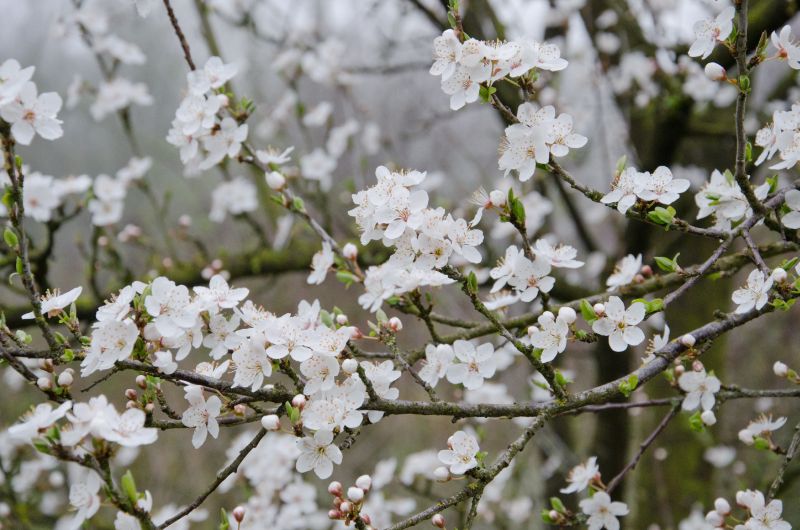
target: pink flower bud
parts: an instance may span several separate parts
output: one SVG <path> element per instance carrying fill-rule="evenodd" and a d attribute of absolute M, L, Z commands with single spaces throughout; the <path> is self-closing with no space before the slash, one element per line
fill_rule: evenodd
<path fill-rule="evenodd" d="M 126 409 L 131 409 L 138 408 L 138 404 L 136 401 L 130 400 L 126 402 Z"/>
<path fill-rule="evenodd" d="M 267 183 L 270 188 L 276 191 L 280 191 L 285 187 L 286 183 L 286 178 L 280 173 L 276 171 L 273 171 L 266 174 L 265 178 Z"/>
<path fill-rule="evenodd" d="M 356 479 L 355 483 L 357 487 L 365 491 L 365 492 L 370 490 L 372 483 L 372 478 L 368 475 L 361 475 Z"/>
<path fill-rule="evenodd" d="M 358 340 L 363 338 L 364 336 L 360 329 L 355 326 L 352 326 L 348 329 L 350 329 L 350 339 L 353 340 Z"/>
<path fill-rule="evenodd" d="M 776 376 L 781 377 L 787 377 L 788 373 L 788 366 L 780 361 L 776 361 L 773 366 L 773 371 Z"/>
<path fill-rule="evenodd" d="M 725 68 L 719 64 L 714 62 L 710 62 L 705 66 L 704 70 L 706 77 L 713 81 L 722 81 L 727 79 L 727 74 Z"/>
<path fill-rule="evenodd" d="M 555 510 L 550 510 L 548 514 L 548 517 L 553 521 L 557 521 L 560 517 L 560 513 Z"/>
<path fill-rule="evenodd" d="M 137 386 L 143 390 L 147 388 L 147 380 L 146 376 L 140 374 L 136 377 L 135 381 Z"/>
<path fill-rule="evenodd" d="M 435 514 L 431 519 L 431 521 L 432 525 L 441 529 L 444 529 L 446 524 L 445 517 L 440 514 Z"/>
<path fill-rule="evenodd" d="M 346 514 L 351 512 L 352 508 L 352 504 L 347 501 L 345 501 L 340 504 L 339 509 L 342 513 Z"/>
<path fill-rule="evenodd" d="M 144 409 L 146 413 L 153 413 L 155 409 L 155 407 L 154 403 L 150 402 L 145 405 Z"/>
<path fill-rule="evenodd" d="M 398 317 L 392 317 L 388 320 L 387 324 L 388 328 L 393 331 L 396 332 L 400 331 L 403 327 L 402 322 Z"/>
<path fill-rule="evenodd" d="M 237 506 L 233 509 L 232 514 L 234 518 L 238 523 L 242 522 L 245 516 L 245 511 L 244 507 L 241 506 Z"/>
<path fill-rule="evenodd" d="M 239 403 L 234 406 L 234 413 L 239 416 L 244 416 L 246 412 L 247 408 L 244 404 Z"/>
<path fill-rule="evenodd" d="M 295 396 L 294 396 L 291 402 L 292 406 L 299 409 L 303 409 L 306 403 L 306 398 L 303 394 L 299 394 Z"/>
<path fill-rule="evenodd" d="M 643 265 L 640 270 L 640 274 L 646 278 L 648 278 L 652 276 L 653 275 L 653 271 L 650 265 Z"/>
<path fill-rule="evenodd" d="M 348 499 L 354 503 L 360 503 L 364 498 L 365 494 L 364 490 L 358 487 L 350 487 L 347 492 Z"/>
<path fill-rule="evenodd" d="M 370 525 L 371 523 L 371 519 L 369 515 L 365 514 L 360 514 L 360 517 L 363 522 L 367 525 Z"/>
<path fill-rule="evenodd" d="M 637 274 L 634 276 L 633 283 L 638 284 L 643 283 L 645 280 L 644 276 L 641 274 Z"/>
<path fill-rule="evenodd" d="M 680 338 L 680 342 L 684 347 L 691 348 L 695 345 L 696 341 L 695 337 L 693 335 L 689 334 L 685 334 Z"/>
<path fill-rule="evenodd" d="M 279 430 L 281 426 L 280 419 L 276 414 L 272 414 L 261 417 L 261 423 L 263 428 L 268 431 L 275 431 Z"/>
<path fill-rule="evenodd" d="M 327 489 L 328 493 L 337 497 L 341 497 L 343 494 L 343 487 L 341 483 L 337 481 L 334 481 L 329 484 Z"/>
<path fill-rule="evenodd" d="M 332 509 L 328 511 L 328 518 L 332 520 L 338 520 L 343 518 L 343 515 L 341 511 L 334 509 Z"/>
<path fill-rule="evenodd" d="M 192 222 L 192 220 L 191 216 L 187 214 L 184 214 L 180 216 L 178 220 L 179 224 L 183 227 L 187 227 L 191 226 Z"/>
<path fill-rule="evenodd" d="M 136 400 L 138 396 L 138 394 L 135 389 L 129 388 L 125 390 L 125 397 L 130 400 Z"/>
<path fill-rule="evenodd" d="M 344 245 L 342 252 L 343 256 L 347 259 L 354 261 L 357 259 L 358 254 L 358 250 L 356 246 L 352 243 L 348 243 Z"/>
<path fill-rule="evenodd" d="M 697 372 L 701 372 L 705 369 L 701 361 L 697 360 L 693 361 L 692 366 L 693 371 Z"/>
<path fill-rule="evenodd" d="M 596 316 L 600 317 L 601 316 L 605 313 L 605 308 L 604 304 L 600 303 L 596 303 L 593 307 Z"/>
<path fill-rule="evenodd" d="M 727 500 L 723 498 L 717 498 L 714 503 L 715 511 L 723 515 L 728 515 L 731 511 L 731 507 Z"/>

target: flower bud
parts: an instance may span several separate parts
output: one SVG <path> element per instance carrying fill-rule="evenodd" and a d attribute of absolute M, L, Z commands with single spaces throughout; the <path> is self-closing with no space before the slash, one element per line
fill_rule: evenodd
<path fill-rule="evenodd" d="M 638 284 L 643 283 L 645 280 L 644 276 L 642 274 L 638 273 L 634 276 L 633 283 Z"/>
<path fill-rule="evenodd" d="M 387 324 L 389 329 L 395 332 L 401 331 L 403 327 L 402 322 L 398 317 L 392 317 L 388 320 Z"/>
<path fill-rule="evenodd" d="M 38 378 L 36 383 L 39 389 L 43 390 L 44 391 L 51 390 L 52 388 L 52 382 L 50 378 L 48 377 L 41 377 L 39 378 Z"/>
<path fill-rule="evenodd" d="M 348 499 L 354 503 L 360 503 L 364 498 L 365 494 L 364 490 L 358 487 L 350 487 L 347 492 Z"/>
<path fill-rule="evenodd" d="M 217 97 L 220 103 L 220 106 L 224 107 L 228 106 L 230 102 L 228 96 L 224 94 L 217 94 Z"/>
<path fill-rule="evenodd" d="M 653 273 L 652 267 L 649 265 L 643 265 L 640 270 L 640 274 L 646 278 L 652 277 Z"/>
<path fill-rule="evenodd" d="M 728 515 L 731 511 L 731 507 L 727 500 L 723 498 L 717 498 L 714 502 L 715 511 L 722 515 Z"/>
<path fill-rule="evenodd" d="M 560 308 L 558 312 L 558 318 L 564 321 L 568 324 L 574 323 L 577 319 L 577 315 L 575 310 L 570 307 L 564 307 Z"/>
<path fill-rule="evenodd" d="M 685 373 L 685 369 L 683 365 L 679 365 L 675 367 L 674 371 L 675 375 L 679 377 L 679 376 L 684 374 Z"/>
<path fill-rule="evenodd" d="M 244 507 L 240 506 L 236 506 L 232 511 L 232 514 L 237 523 L 241 523 L 243 520 L 245 516 L 245 511 Z"/>
<path fill-rule="evenodd" d="M 147 387 L 147 380 L 146 376 L 140 374 L 136 377 L 135 381 L 137 386 L 142 389 L 145 390 Z"/>
<path fill-rule="evenodd" d="M 370 490 L 372 483 L 372 478 L 368 475 L 361 475 L 356 479 L 355 483 L 357 487 L 365 491 L 365 492 Z"/>
<path fill-rule="evenodd" d="M 284 188 L 286 184 L 286 180 L 284 176 L 280 173 L 276 171 L 273 171 L 266 174 L 265 178 L 267 183 L 270 188 L 276 191 L 280 191 Z"/>
<path fill-rule="evenodd" d="M 247 410 L 245 405 L 241 403 L 235 405 L 233 410 L 234 410 L 235 415 L 240 416 L 244 416 Z"/>
<path fill-rule="evenodd" d="M 691 348 L 695 345 L 696 341 L 695 337 L 693 335 L 689 334 L 684 334 L 680 339 L 680 344 L 687 348 Z"/>
<path fill-rule="evenodd" d="M 360 329 L 358 327 L 354 326 L 350 326 L 350 339 L 353 340 L 358 340 L 363 338 L 364 336 Z"/>
<path fill-rule="evenodd" d="M 74 376 L 73 378 L 72 372 L 67 370 L 59 374 L 57 381 L 59 387 L 68 387 L 72 385 L 74 381 Z"/>
<path fill-rule="evenodd" d="M 261 423 L 263 428 L 268 431 L 275 431 L 279 430 L 281 426 L 280 419 L 277 415 L 273 414 L 269 414 L 271 415 L 266 415 L 261 418 Z"/>
<path fill-rule="evenodd" d="M 352 505 L 351 502 L 345 501 L 340 504 L 339 509 L 343 514 L 345 514 L 350 513 L 352 509 Z"/>
<path fill-rule="evenodd" d="M 363 522 L 367 525 L 370 525 L 371 523 L 371 519 L 369 515 L 367 514 L 360 514 L 360 517 Z"/>
<path fill-rule="evenodd" d="M 555 320 L 555 315 L 550 311 L 544 311 L 541 316 L 548 320 Z"/>
<path fill-rule="evenodd" d="M 302 394 L 296 394 L 298 395 L 294 396 L 291 402 L 292 406 L 299 409 L 303 409 L 306 403 L 306 397 Z"/>
<path fill-rule="evenodd" d="M 332 520 L 336 520 L 344 518 L 343 517 L 343 515 L 341 511 L 334 509 L 332 509 L 328 511 L 328 518 Z"/>
<path fill-rule="evenodd" d="M 343 494 L 343 487 L 341 483 L 337 481 L 333 481 L 328 485 L 327 492 L 336 497 L 341 497 Z"/>
<path fill-rule="evenodd" d="M 693 361 L 692 366 L 693 371 L 697 372 L 701 372 L 705 369 L 701 361 L 697 360 Z"/>
<path fill-rule="evenodd" d="M 41 369 L 48 372 L 53 372 L 54 370 L 54 365 L 51 359 L 41 359 L 38 364 Z"/>
<path fill-rule="evenodd" d="M 347 315 L 343 314 L 338 314 L 336 317 L 336 323 L 340 325 L 344 325 L 348 323 L 348 319 Z"/>
<path fill-rule="evenodd" d="M 773 366 L 773 371 L 776 376 L 781 377 L 787 377 L 788 373 L 788 366 L 780 361 L 776 361 Z"/>
<path fill-rule="evenodd" d="M 342 252 L 343 256 L 347 259 L 355 261 L 358 255 L 358 250 L 356 246 L 352 243 L 348 243 L 344 245 Z"/>
<path fill-rule="evenodd" d="M 552 521 L 557 521 L 560 517 L 560 513 L 555 510 L 550 510 L 548 514 L 548 516 L 551 520 Z"/>
<path fill-rule="evenodd" d="M 144 408 L 145 412 L 151 414 L 154 412 L 155 408 L 155 407 L 154 403 L 150 402 L 146 404 Z"/>
<path fill-rule="evenodd" d="M 539 331 L 539 329 L 536 325 L 532 325 L 527 328 L 527 334 L 530 336 Z"/>
<path fill-rule="evenodd" d="M 706 77 L 713 81 L 722 81 L 727 79 L 727 74 L 725 68 L 719 64 L 714 62 L 711 62 L 706 65 L 704 70 Z"/>
<path fill-rule="evenodd" d="M 450 480 L 450 473 L 447 467 L 441 466 L 434 469 L 433 474 L 434 479 L 438 482 L 446 482 Z"/>
<path fill-rule="evenodd" d="M 786 281 L 788 275 L 785 269 L 778 267 L 772 271 L 771 277 L 774 281 L 778 283 L 782 283 Z"/>
<path fill-rule="evenodd" d="M 600 303 L 596 303 L 593 307 L 595 314 L 595 315 L 599 317 L 603 315 L 605 311 L 605 307 L 604 304 Z"/>
<path fill-rule="evenodd" d="M 431 519 L 431 521 L 432 525 L 438 528 L 443 529 L 445 528 L 446 522 L 444 517 L 440 514 L 435 514 Z"/>
<path fill-rule="evenodd" d="M 358 362 L 354 359 L 348 358 L 343 361 L 341 365 L 341 370 L 347 374 L 351 374 L 356 372 L 358 368 Z"/>
<path fill-rule="evenodd" d="M 706 516 L 706 521 L 710 524 L 715 527 L 720 527 L 724 525 L 724 519 L 718 512 L 714 511 L 710 511 Z"/>
<path fill-rule="evenodd" d="M 489 193 L 489 198 L 493 206 L 501 207 L 505 205 L 507 201 L 507 194 L 499 190 L 494 190 Z"/>
<path fill-rule="evenodd" d="M 125 390 L 125 397 L 130 400 L 136 400 L 138 396 L 138 394 L 135 389 L 129 388 Z"/>
<path fill-rule="evenodd" d="M 138 404 L 136 401 L 130 400 L 126 402 L 126 409 L 131 409 L 138 408 Z"/>
<path fill-rule="evenodd" d="M 192 223 L 192 219 L 190 215 L 186 214 L 184 214 L 179 217 L 178 221 L 179 225 L 185 228 L 189 227 Z"/>
<path fill-rule="evenodd" d="M 701 415 L 701 419 L 704 424 L 708 426 L 712 426 L 712 425 L 716 424 L 717 420 L 715 415 L 712 410 L 705 410 Z"/>

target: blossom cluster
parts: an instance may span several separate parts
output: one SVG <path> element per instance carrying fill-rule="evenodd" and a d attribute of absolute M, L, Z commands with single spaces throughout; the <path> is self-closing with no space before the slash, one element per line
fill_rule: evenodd
<path fill-rule="evenodd" d="M 640 172 L 632 167 L 627 167 L 616 175 L 612 184 L 612 190 L 601 198 L 601 202 L 605 204 L 616 204 L 617 210 L 621 213 L 626 213 L 638 200 L 668 205 L 678 200 L 679 195 L 689 189 L 690 183 L 687 179 L 674 179 L 671 170 L 663 165 L 652 172 Z"/>

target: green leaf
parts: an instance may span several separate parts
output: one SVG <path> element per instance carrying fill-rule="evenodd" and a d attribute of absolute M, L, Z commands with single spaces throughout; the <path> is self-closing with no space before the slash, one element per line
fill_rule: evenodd
<path fill-rule="evenodd" d="M 748 162 L 752 162 L 752 143 L 748 141 L 747 141 L 745 145 L 745 160 Z"/>
<path fill-rule="evenodd" d="M 616 174 L 621 174 L 625 169 L 627 162 L 627 157 L 628 156 L 624 155 L 617 160 L 616 165 Z"/>
<path fill-rule="evenodd" d="M 550 502 L 552 509 L 560 513 L 565 513 L 566 509 L 562 501 L 557 497 L 551 497 Z"/>
<path fill-rule="evenodd" d="M 300 212 L 304 212 L 305 211 L 303 198 L 298 197 L 294 197 L 293 201 L 292 202 L 292 208 L 296 211 Z"/>
<path fill-rule="evenodd" d="M 580 303 L 580 311 L 582 316 L 587 323 L 591 324 L 597 320 L 597 316 L 591 304 L 586 300 L 582 299 Z"/>
<path fill-rule="evenodd" d="M 696 432 L 701 432 L 705 430 L 705 426 L 702 420 L 700 411 L 696 411 L 689 419 L 689 425 L 690 429 Z"/>
<path fill-rule="evenodd" d="M 336 270 L 336 279 L 347 287 L 350 287 L 354 283 L 358 282 L 358 277 L 354 275 L 354 274 L 347 270 Z"/>
<path fill-rule="evenodd" d="M 496 87 L 492 86 L 487 86 L 481 85 L 479 91 L 479 96 L 482 101 L 487 103 L 491 101 L 492 95 L 497 91 Z"/>
<path fill-rule="evenodd" d="M 127 470 L 125 474 L 121 477 L 121 486 L 123 491 L 131 502 L 134 506 L 138 500 L 138 493 L 135 482 L 134 478 L 130 470 Z"/>
<path fill-rule="evenodd" d="M 547 524 L 555 524 L 556 521 L 552 520 L 550 516 L 550 510 L 546 509 L 542 509 L 541 512 L 541 517 L 543 522 Z"/>
<path fill-rule="evenodd" d="M 620 391 L 626 398 L 629 397 L 638 385 L 638 378 L 635 374 L 631 374 L 627 380 L 621 382 L 618 386 Z"/>
<path fill-rule="evenodd" d="M 511 220 L 513 224 L 521 226 L 525 226 L 524 225 L 526 218 L 526 212 L 523 204 L 521 200 L 515 198 L 512 203 L 510 201 Z"/>
<path fill-rule="evenodd" d="M 648 213 L 648 219 L 657 224 L 662 225 L 668 226 L 673 223 L 676 212 L 676 210 L 670 206 L 666 207 L 668 208 L 657 207 L 652 211 Z"/>
<path fill-rule="evenodd" d="M 20 256 L 16 258 L 15 268 L 16 272 L 21 276 L 23 275 L 24 269 L 23 262 Z"/>
<path fill-rule="evenodd" d="M 675 272 L 678 268 L 676 260 L 661 256 L 659 256 L 654 258 L 655 262 L 659 269 L 666 272 Z"/>
<path fill-rule="evenodd" d="M 330 328 L 334 327 L 334 322 L 332 317 L 330 313 L 323 309 L 320 312 L 320 320 L 325 326 Z"/>
<path fill-rule="evenodd" d="M 225 509 L 221 507 L 220 512 L 220 522 L 218 530 L 230 530 L 230 524 L 228 515 Z"/>
<path fill-rule="evenodd" d="M 767 450 L 771 447 L 769 441 L 762 437 L 755 437 L 754 440 L 754 444 L 753 444 L 756 449 L 763 450 Z"/>
<path fill-rule="evenodd" d="M 745 93 L 749 93 L 751 89 L 751 81 L 749 75 L 740 75 L 739 78 L 739 86 L 741 91 Z"/>
<path fill-rule="evenodd" d="M 769 193 L 773 193 L 777 190 L 778 184 L 778 175 L 776 174 L 770 177 L 767 177 L 766 182 L 770 183 L 769 184 Z"/>
<path fill-rule="evenodd" d="M 16 234 L 11 227 L 6 227 L 4 234 L 4 240 L 7 245 L 13 249 L 17 247 L 19 242 L 18 238 Z"/>
<path fill-rule="evenodd" d="M 474 272 L 475 271 L 470 271 L 466 279 L 466 287 L 470 293 L 477 293 L 478 289 L 478 282 L 477 277 Z"/>

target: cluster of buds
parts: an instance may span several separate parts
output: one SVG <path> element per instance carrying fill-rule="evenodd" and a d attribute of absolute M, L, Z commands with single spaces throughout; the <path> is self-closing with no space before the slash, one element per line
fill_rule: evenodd
<path fill-rule="evenodd" d="M 372 529 L 371 524 L 371 519 L 367 514 L 361 513 L 365 499 L 372 485 L 372 478 L 368 475 L 361 475 L 355 480 L 355 485 L 349 488 L 345 492 L 341 483 L 337 481 L 331 482 L 328 487 L 328 491 L 333 497 L 333 507 L 328 513 L 328 517 L 333 520 L 342 520 L 347 527 L 352 523 L 359 521 L 369 529 Z"/>
<path fill-rule="evenodd" d="M 222 276 L 227 280 L 229 280 L 230 276 L 229 272 L 223 269 L 224 265 L 222 260 L 218 258 L 215 258 L 206 266 L 202 269 L 201 274 L 202 278 L 206 280 L 210 280 L 214 276 L 218 274 Z"/>
<path fill-rule="evenodd" d="M 728 501 L 723 498 L 717 498 L 714 503 L 714 509 L 706 514 L 706 522 L 707 522 L 716 528 L 725 528 L 725 519 L 731 512 L 731 507 Z"/>

